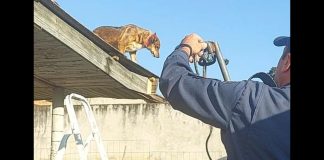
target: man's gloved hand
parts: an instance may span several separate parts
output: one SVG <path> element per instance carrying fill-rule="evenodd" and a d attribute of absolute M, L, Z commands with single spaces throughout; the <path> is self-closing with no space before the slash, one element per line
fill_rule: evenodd
<path fill-rule="evenodd" d="M 193 33 L 186 36 L 185 37 L 181 42 L 181 44 L 186 44 L 190 46 L 191 48 L 191 56 L 190 53 L 190 49 L 186 46 L 185 45 L 181 46 L 181 49 L 187 54 L 189 58 L 189 62 L 191 63 L 193 62 L 193 58 L 195 58 L 197 62 L 199 59 L 201 55 L 202 57 L 203 51 L 206 47 L 207 49 L 207 45 L 204 41 L 198 34 L 194 33 Z"/>

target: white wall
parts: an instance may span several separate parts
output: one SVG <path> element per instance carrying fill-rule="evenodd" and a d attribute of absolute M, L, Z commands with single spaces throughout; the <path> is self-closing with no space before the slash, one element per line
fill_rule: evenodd
<path fill-rule="evenodd" d="M 110 160 L 143 160 L 162 160 L 166 159 L 181 160 L 208 160 L 205 148 L 205 142 L 209 132 L 209 126 L 200 121 L 175 110 L 168 104 L 148 104 L 140 100 L 125 100 L 103 99 L 89 99 L 98 126 L 108 155 Z M 48 159 L 50 152 L 51 104 L 39 104 L 35 103 L 34 108 L 34 159 Z M 215 160 L 220 158 L 226 156 L 225 150 L 220 138 L 220 130 L 214 127 L 213 133 L 209 142 L 209 149 L 213 159 Z M 76 113 L 84 140 L 88 136 L 90 127 L 81 106 L 75 106 Z M 70 136 L 65 159 L 79 159 L 75 146 L 73 137 Z M 98 156 L 95 146 L 95 142 L 92 142 L 88 158 L 93 159 Z M 69 129 L 67 113 L 65 119 L 65 129 Z"/>

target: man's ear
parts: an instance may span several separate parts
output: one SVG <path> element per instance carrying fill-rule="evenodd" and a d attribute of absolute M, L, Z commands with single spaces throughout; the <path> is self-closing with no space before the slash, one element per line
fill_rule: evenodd
<path fill-rule="evenodd" d="M 290 69 L 291 61 L 291 53 L 287 53 L 287 54 L 284 59 L 284 64 L 283 69 L 286 71 Z"/>

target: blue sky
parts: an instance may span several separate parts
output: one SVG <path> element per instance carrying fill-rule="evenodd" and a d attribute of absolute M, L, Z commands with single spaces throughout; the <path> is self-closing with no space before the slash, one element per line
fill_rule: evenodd
<path fill-rule="evenodd" d="M 273 38 L 281 35 L 290 36 L 290 1 L 286 0 L 200 0 L 132 0 L 125 1 L 117 0 L 57 0 L 61 8 L 91 31 L 97 27 L 106 25 L 115 26 L 119 26 L 131 23 L 150 30 L 156 32 L 161 42 L 160 54 L 160 58 L 154 58 L 147 49 L 142 49 L 137 52 L 138 65 L 139 64 L 153 73 L 160 76 L 163 65 L 166 58 L 180 42 L 185 35 L 192 33 L 197 33 L 205 40 L 217 41 L 224 57 L 230 60 L 228 70 L 232 81 L 238 81 L 247 79 L 256 72 L 268 72 L 272 66 L 276 66 L 282 52 L 283 48 L 273 46 Z M 207 68 L 207 77 L 212 78 L 223 79 L 218 65 L 216 64 Z"/>

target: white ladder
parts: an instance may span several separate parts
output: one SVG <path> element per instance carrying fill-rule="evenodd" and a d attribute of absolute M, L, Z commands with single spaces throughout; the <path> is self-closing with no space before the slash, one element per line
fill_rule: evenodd
<path fill-rule="evenodd" d="M 66 106 L 69 118 L 72 133 L 65 133 L 61 140 L 57 153 L 55 157 L 56 160 L 63 160 L 64 155 L 67 143 L 67 141 L 70 135 L 73 134 L 76 143 L 80 158 L 80 160 L 87 160 L 87 156 L 89 145 L 91 140 L 95 140 L 100 154 L 101 160 L 108 160 L 102 141 L 97 126 L 92 110 L 88 102 L 83 96 L 73 93 L 65 97 L 64 102 Z M 80 131 L 75 112 L 72 101 L 72 98 L 81 101 L 82 105 L 85 109 L 86 115 L 90 123 L 91 129 L 91 134 L 89 135 L 84 144 L 83 142 Z"/>

